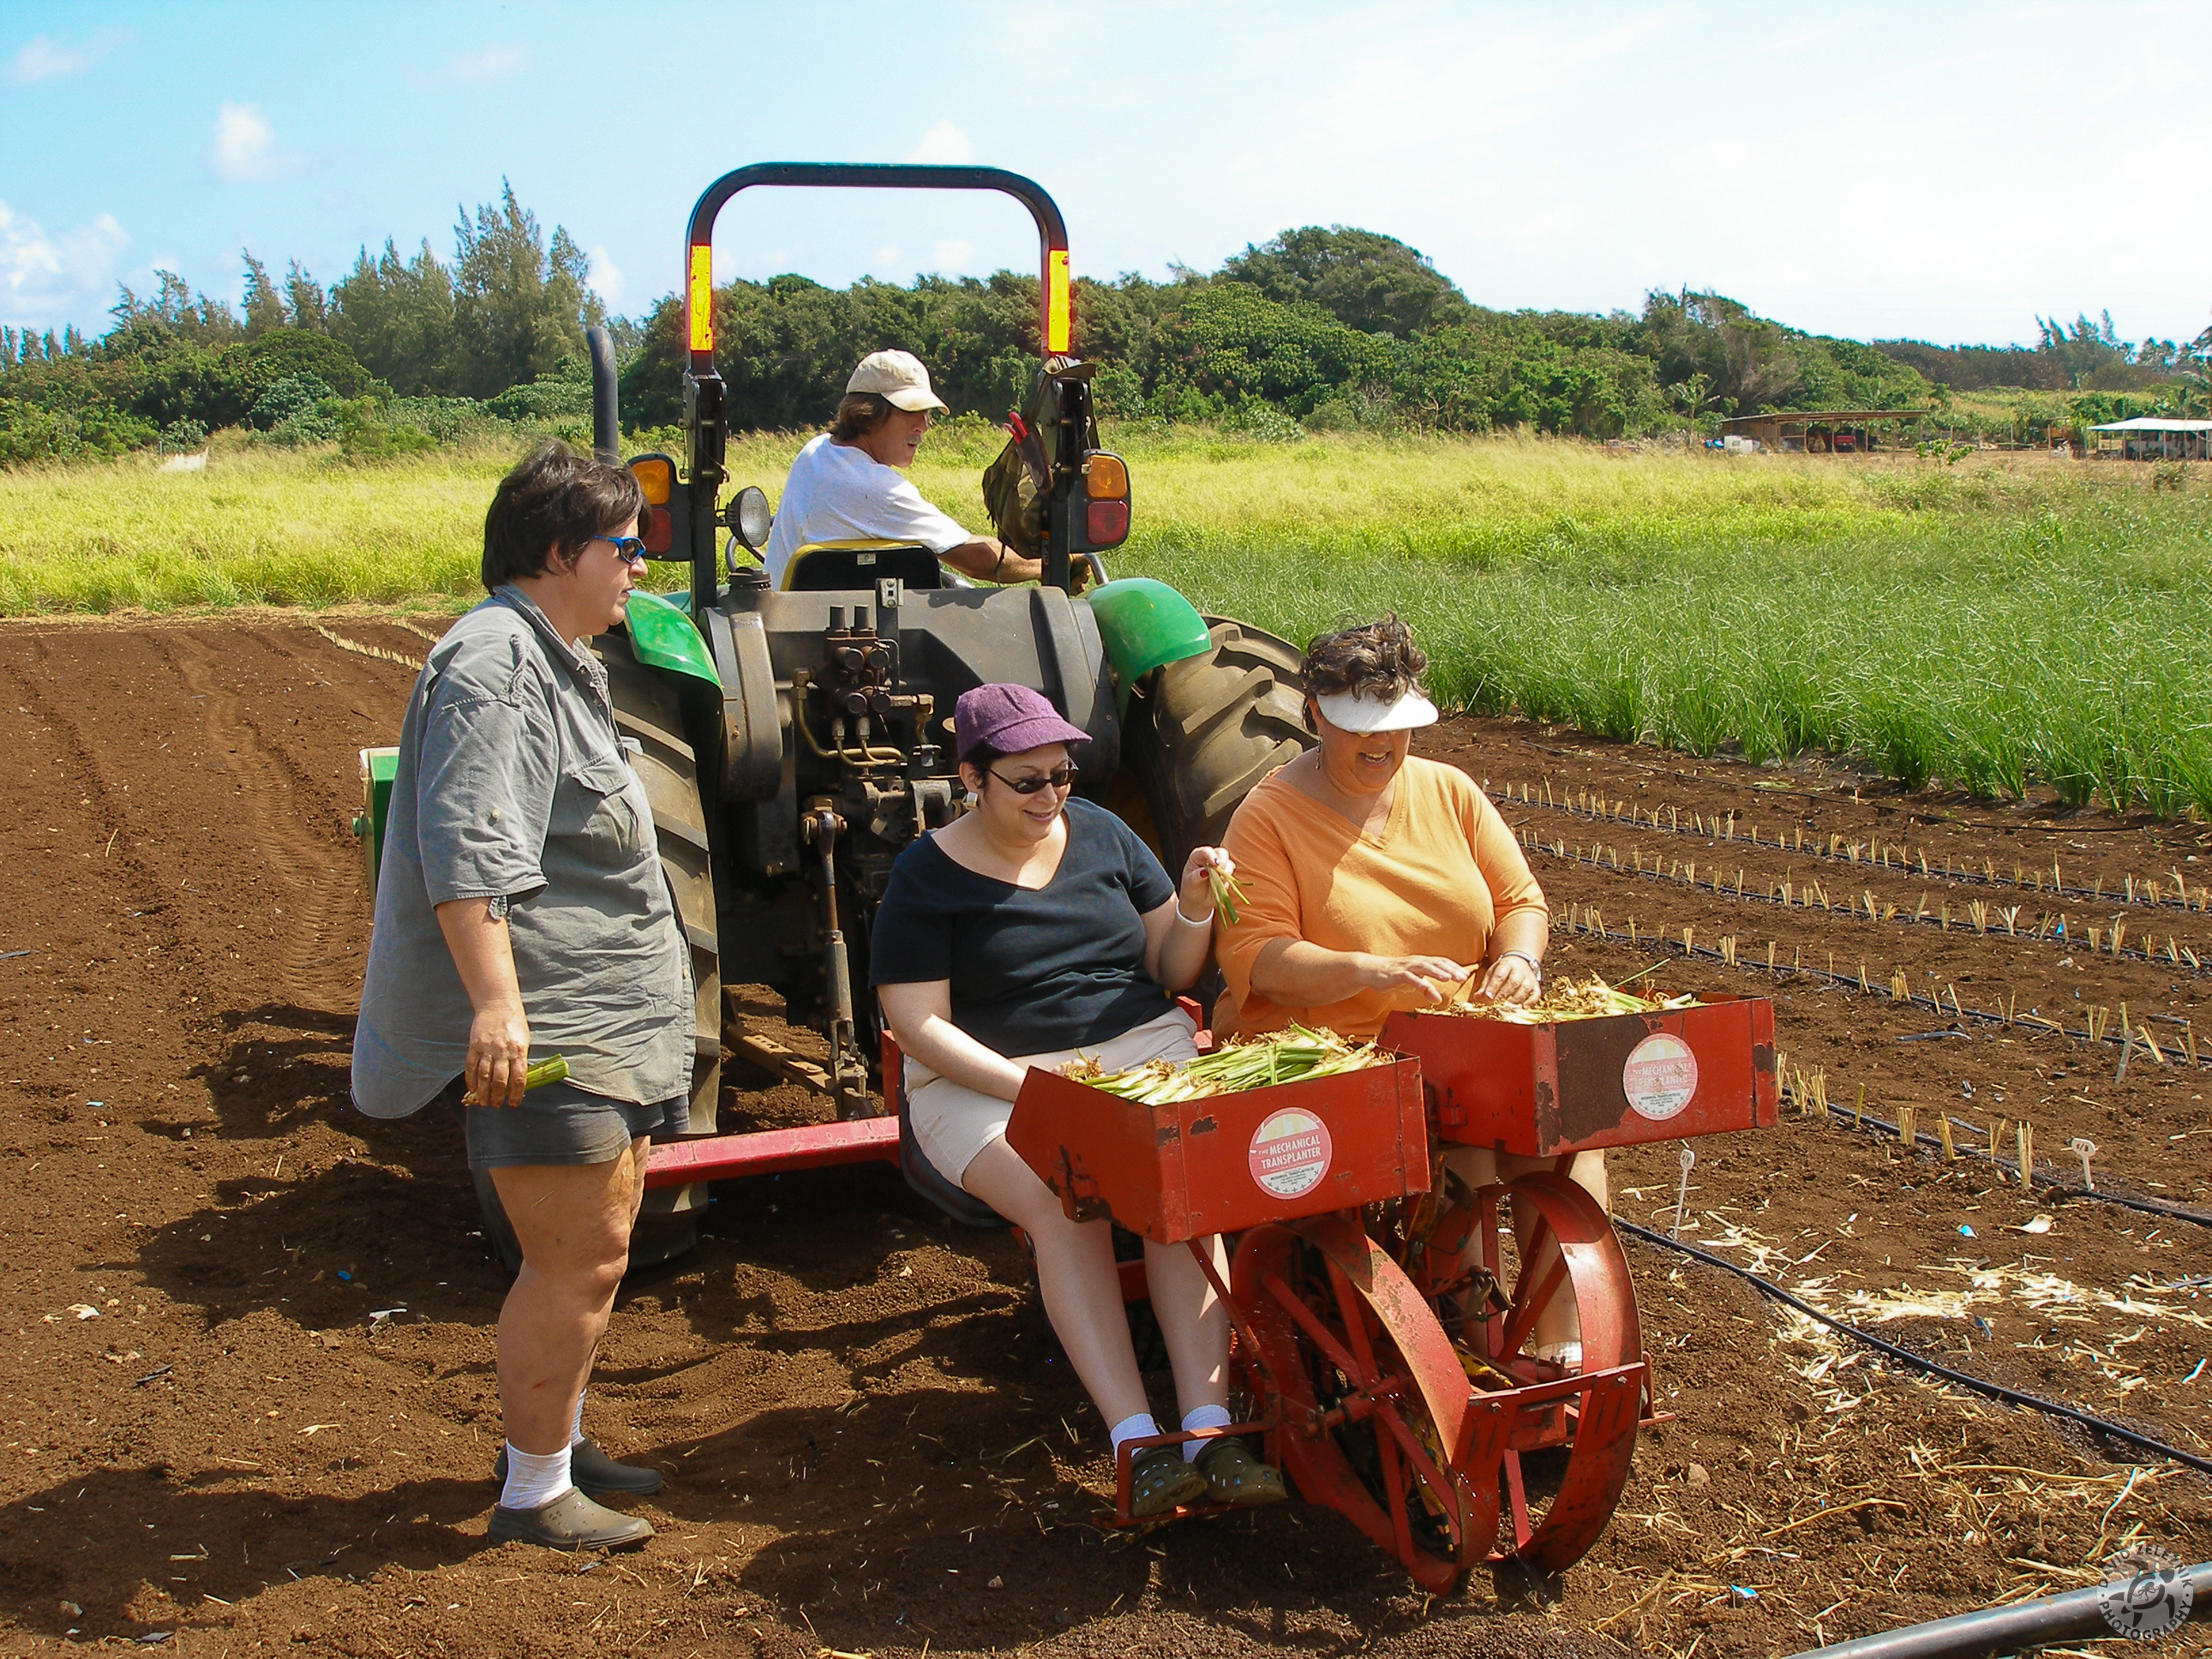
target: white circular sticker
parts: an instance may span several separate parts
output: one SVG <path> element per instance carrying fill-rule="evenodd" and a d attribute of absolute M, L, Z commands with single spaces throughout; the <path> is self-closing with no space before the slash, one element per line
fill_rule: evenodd
<path fill-rule="evenodd" d="M 1312 1191 L 1326 1176 L 1332 1159 L 1332 1143 L 1327 1126 L 1313 1113 L 1292 1109 L 1273 1113 L 1257 1127 L 1249 1147 L 1249 1163 L 1253 1179 L 1264 1190 L 1276 1197 L 1296 1198 Z"/>
<path fill-rule="evenodd" d="M 1679 1036 L 1662 1032 L 1651 1034 L 1638 1044 L 1624 1063 L 1623 1091 L 1634 1111 L 1654 1121 L 1668 1120 L 1684 1109 L 1695 1092 L 1698 1074 L 1697 1059 L 1689 1046 Z"/>

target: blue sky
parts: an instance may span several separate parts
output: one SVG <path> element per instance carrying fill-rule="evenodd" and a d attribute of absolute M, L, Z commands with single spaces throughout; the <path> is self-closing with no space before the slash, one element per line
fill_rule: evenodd
<path fill-rule="evenodd" d="M 614 309 L 635 313 L 675 286 L 688 207 L 718 171 L 757 160 L 973 160 L 1030 173 L 1061 202 L 1079 273 L 1203 268 L 1290 225 L 1342 222 L 1394 234 L 1425 252 L 1478 302 L 1500 307 L 1633 308 L 1650 287 L 1710 286 L 1799 327 L 1856 337 L 2030 340 L 2036 316 L 2109 307 L 2123 335 L 2190 338 L 2212 320 L 2212 216 L 2204 208 L 2212 135 L 2212 35 L 2198 7 L 2165 3 L 1742 7 L 1380 3 L 847 3 L 836 6 L 387 0 L 375 5 L 0 3 L 0 322 L 102 328 L 118 280 L 144 290 L 156 264 L 234 300 L 246 246 L 277 268 L 296 257 L 326 284 L 386 235 L 450 256 L 456 208 L 492 199 L 506 176 L 525 204 L 593 252 L 595 280 Z M 717 276 L 800 271 L 823 282 L 1035 267 L 1034 236 L 1020 208 L 994 198 L 753 191 L 723 214 Z"/>

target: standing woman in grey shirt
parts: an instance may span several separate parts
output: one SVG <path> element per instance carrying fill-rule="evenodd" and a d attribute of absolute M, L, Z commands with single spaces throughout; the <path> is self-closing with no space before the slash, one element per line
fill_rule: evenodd
<path fill-rule="evenodd" d="M 642 496 L 630 472 L 555 443 L 532 453 L 501 481 L 486 517 L 483 578 L 490 597 L 456 623 L 428 655 L 404 719 L 352 1066 L 353 1099 L 366 1114 L 396 1118 L 465 1088 L 468 1161 L 491 1176 L 522 1251 L 522 1266 L 499 1317 L 497 1368 L 507 1440 L 495 1473 L 503 1484 L 489 1536 L 574 1549 L 635 1545 L 653 1535 L 650 1525 L 592 1500 L 657 1491 L 658 1473 L 615 1462 L 581 1434 L 582 1392 L 627 1261 L 650 1134 L 684 1128 L 691 1050 L 690 960 L 658 859 L 648 801 L 618 739 L 605 672 L 585 642 L 620 622 L 643 551 L 635 535 Z M 569 1080 L 524 1093 L 526 1067 L 558 1054 Z"/>

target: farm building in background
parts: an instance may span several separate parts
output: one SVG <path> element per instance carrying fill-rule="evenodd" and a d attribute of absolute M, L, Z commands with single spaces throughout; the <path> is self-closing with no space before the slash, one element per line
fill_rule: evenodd
<path fill-rule="evenodd" d="M 1903 422 L 1917 422 L 1931 412 L 1927 410 L 1851 410 L 1825 411 L 1772 411 L 1728 418 L 1720 422 L 1723 436 L 1752 440 L 1766 450 L 1811 453 L 1864 453 L 1877 448 L 1879 428 Z M 1881 436 L 1894 442 L 1893 434 Z"/>
<path fill-rule="evenodd" d="M 2098 425 L 2090 428 L 2098 434 L 2098 454 L 2132 460 L 2183 459 L 2205 460 L 2208 443 L 2212 441 L 2212 421 L 2144 416 Z"/>

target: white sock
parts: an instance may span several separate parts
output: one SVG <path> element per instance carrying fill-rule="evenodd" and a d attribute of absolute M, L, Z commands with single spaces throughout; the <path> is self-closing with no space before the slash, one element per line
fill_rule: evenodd
<path fill-rule="evenodd" d="M 1194 1408 L 1183 1415 L 1181 1426 L 1186 1431 L 1226 1427 L 1234 1420 L 1225 1407 L 1209 1404 Z M 1191 1441 L 1183 1443 L 1182 1449 L 1186 1462 L 1193 1462 L 1212 1441 Z"/>
<path fill-rule="evenodd" d="M 570 1445 L 572 1449 L 584 1442 L 586 1438 L 581 1428 L 581 1419 L 585 1392 L 580 1390 L 572 1423 Z"/>
<path fill-rule="evenodd" d="M 534 1455 L 520 1450 L 511 1441 L 507 1443 L 507 1473 L 499 1505 L 511 1510 L 533 1510 L 562 1496 L 572 1487 L 569 1447 L 551 1454 Z"/>
<path fill-rule="evenodd" d="M 1155 1436 L 1160 1432 L 1157 1421 L 1150 1413 L 1138 1413 L 1113 1425 L 1109 1431 L 1113 1451 L 1117 1460 L 1121 1448 L 1126 1441 Z"/>

